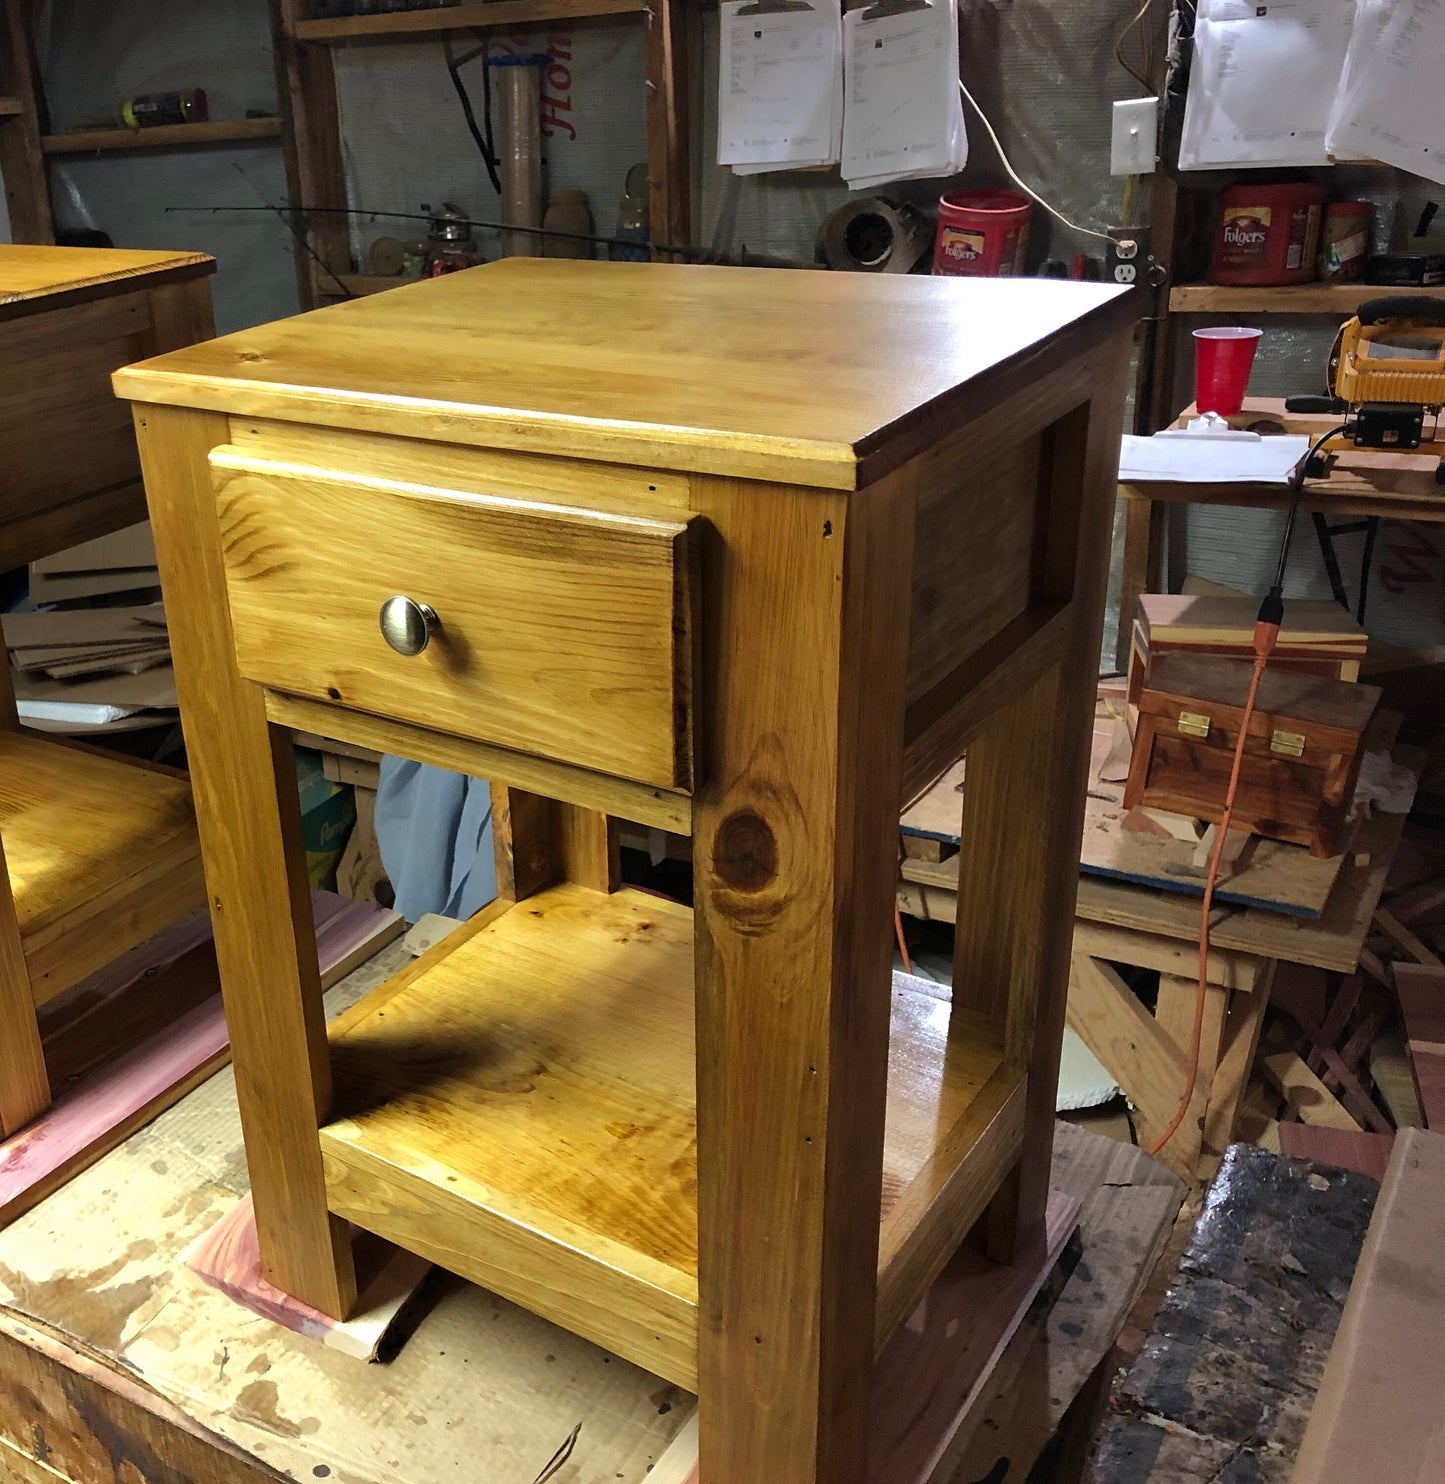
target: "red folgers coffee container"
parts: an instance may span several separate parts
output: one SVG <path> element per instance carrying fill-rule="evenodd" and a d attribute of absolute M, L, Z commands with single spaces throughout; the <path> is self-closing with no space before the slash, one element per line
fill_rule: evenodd
<path fill-rule="evenodd" d="M 933 267 L 933 274 L 957 276 L 1018 276 L 1023 274 L 1032 204 L 1028 197 L 1006 190 L 978 190 L 949 193 L 940 198 Z"/>
<path fill-rule="evenodd" d="M 1330 204 L 1325 211 L 1319 267 L 1321 278 L 1328 280 L 1352 280 L 1361 278 L 1370 249 L 1374 218 L 1374 205 L 1368 201 L 1338 201 Z"/>
<path fill-rule="evenodd" d="M 1324 188 L 1304 182 L 1283 184 L 1248 184 L 1229 187 L 1223 194 L 1211 268 L 1211 280 L 1218 284 L 1268 286 L 1310 281 L 1314 278 L 1325 195 Z"/>

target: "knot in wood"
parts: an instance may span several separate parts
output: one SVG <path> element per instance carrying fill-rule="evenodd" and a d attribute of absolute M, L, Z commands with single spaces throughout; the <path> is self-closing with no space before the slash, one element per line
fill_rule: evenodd
<path fill-rule="evenodd" d="M 741 809 L 728 816 L 718 828 L 713 851 L 713 872 L 721 883 L 735 890 L 747 892 L 759 892 L 777 877 L 777 841 L 768 823 L 752 809 Z"/>

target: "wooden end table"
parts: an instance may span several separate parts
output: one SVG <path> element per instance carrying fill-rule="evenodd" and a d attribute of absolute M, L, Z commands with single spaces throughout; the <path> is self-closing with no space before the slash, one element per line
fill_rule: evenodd
<path fill-rule="evenodd" d="M 849 1484 L 867 1477 L 866 1404 L 874 1358 L 981 1216 L 999 1253 L 1044 1216 L 1090 711 L 1134 303 L 1109 287 L 515 259 L 235 335 L 122 372 L 116 387 L 135 407 L 189 745 L 264 1263 L 272 1282 L 334 1315 L 355 1301 L 348 1220 L 415 1250 L 699 1393 L 704 1484 Z M 289 757 L 291 727 L 494 779 L 501 900 L 326 1032 L 315 971 Z M 898 803 L 968 742 L 977 784 L 961 828 L 978 871 L 963 884 L 952 1017 L 888 973 Z M 696 910 L 615 886 L 615 817 L 692 836 Z"/>

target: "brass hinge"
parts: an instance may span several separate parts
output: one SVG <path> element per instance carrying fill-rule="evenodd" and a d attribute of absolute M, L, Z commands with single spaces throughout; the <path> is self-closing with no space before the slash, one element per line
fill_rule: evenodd
<path fill-rule="evenodd" d="M 1273 753 L 1296 758 L 1302 756 L 1306 740 L 1304 735 L 1277 730 L 1272 733 L 1270 746 Z"/>
<path fill-rule="evenodd" d="M 1202 739 L 1207 738 L 1210 730 L 1210 719 L 1207 715 L 1185 712 L 1181 712 L 1178 719 L 1178 729 L 1181 734 Z"/>

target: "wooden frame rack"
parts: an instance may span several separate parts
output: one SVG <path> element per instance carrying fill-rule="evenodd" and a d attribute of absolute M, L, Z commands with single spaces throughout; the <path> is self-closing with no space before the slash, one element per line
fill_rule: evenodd
<path fill-rule="evenodd" d="M 640 16 L 645 26 L 646 118 L 652 242 L 683 246 L 691 242 L 686 23 L 684 0 L 476 0 L 472 3 L 379 15 L 317 19 L 313 0 L 270 0 L 282 106 L 289 189 L 298 230 L 303 231 L 316 258 L 296 262 L 302 306 L 336 300 L 338 283 L 353 295 L 398 285 L 353 274 L 349 225 L 338 209 L 347 206 L 332 46 L 370 41 L 428 41 L 447 33 L 629 15 Z"/>

